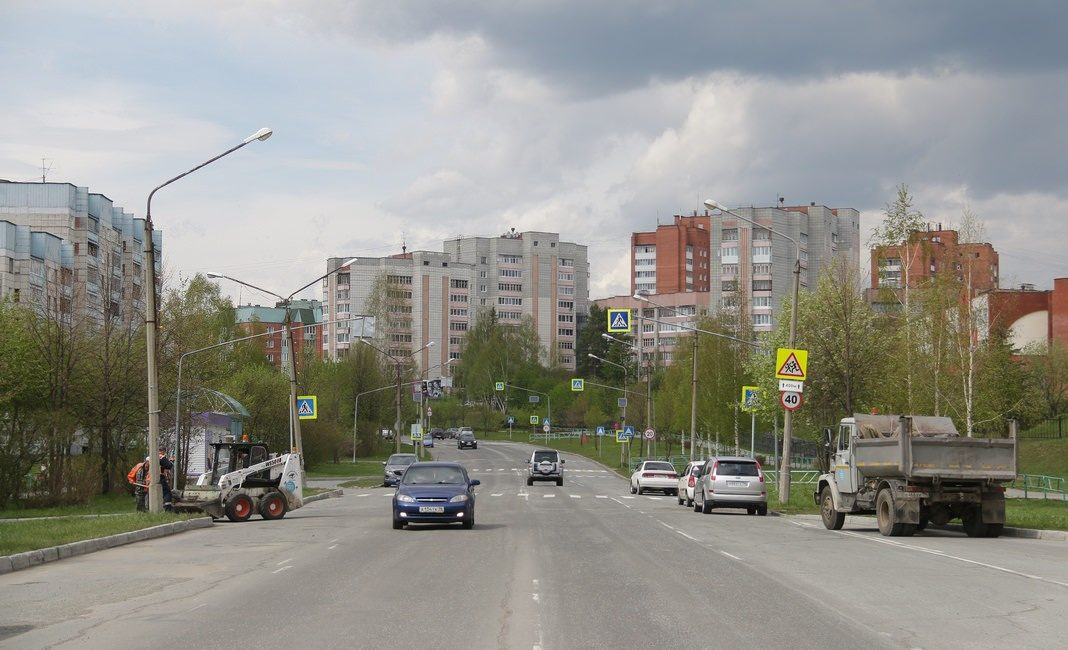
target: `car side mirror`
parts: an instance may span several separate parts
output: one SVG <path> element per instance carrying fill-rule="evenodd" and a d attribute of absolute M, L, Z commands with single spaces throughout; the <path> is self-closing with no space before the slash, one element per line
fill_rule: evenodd
<path fill-rule="evenodd" d="M 833 432 L 830 427 L 826 427 L 823 431 L 824 435 L 824 445 L 826 448 L 830 448 L 832 444 L 831 442 L 832 440 Z"/>
<path fill-rule="evenodd" d="M 476 479 L 474 479 L 469 481 L 469 485 L 472 487 L 477 486 L 481 484 L 480 480 Z"/>

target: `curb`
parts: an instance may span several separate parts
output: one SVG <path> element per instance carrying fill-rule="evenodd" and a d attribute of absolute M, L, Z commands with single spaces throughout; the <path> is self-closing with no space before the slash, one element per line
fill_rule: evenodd
<path fill-rule="evenodd" d="M 1028 539 L 1039 539 L 1051 541 L 1068 541 L 1068 531 L 1018 528 L 1005 527 L 1001 533 L 1001 537 L 1012 537 Z M 875 518 L 859 516 L 847 516 L 846 523 L 875 527 Z M 950 531 L 963 533 L 963 527 L 958 524 L 947 524 L 942 526 L 930 525 L 931 529 Z M 819 515 L 779 515 L 785 517 L 803 519 L 810 519 L 814 521 L 821 521 Z"/>
<path fill-rule="evenodd" d="M 306 504 L 329 498 L 337 498 L 343 496 L 343 489 L 339 488 L 333 490 L 304 498 L 302 503 Z"/>
<path fill-rule="evenodd" d="M 0 556 L 0 575 L 50 562 L 111 548 L 135 542 L 167 536 L 195 529 L 211 527 L 213 522 L 210 516 L 170 523 L 104 537 L 74 542 L 64 545 L 33 550 L 8 556 Z"/>

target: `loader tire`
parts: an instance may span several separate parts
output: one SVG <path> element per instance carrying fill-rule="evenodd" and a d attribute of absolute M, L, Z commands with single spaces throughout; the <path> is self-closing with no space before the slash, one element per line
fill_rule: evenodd
<path fill-rule="evenodd" d="M 264 520 L 273 520 L 283 518 L 287 512 L 288 508 L 287 502 L 283 495 L 278 492 L 270 492 L 262 497 L 259 504 L 259 513 Z"/>
<path fill-rule="evenodd" d="M 225 513 L 228 519 L 232 522 L 243 522 L 248 520 L 251 516 L 253 512 L 253 505 L 252 500 L 247 494 L 239 493 L 230 497 L 225 506 Z"/>

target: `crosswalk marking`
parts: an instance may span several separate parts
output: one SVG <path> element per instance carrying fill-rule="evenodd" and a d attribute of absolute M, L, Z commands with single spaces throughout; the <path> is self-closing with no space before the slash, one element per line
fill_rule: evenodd
<path fill-rule="evenodd" d="M 503 493 L 494 493 L 490 495 L 492 496 L 495 497 L 503 496 Z"/>
<path fill-rule="evenodd" d="M 544 494 L 543 497 L 546 498 L 555 498 L 556 495 L 554 494 Z"/>
<path fill-rule="evenodd" d="M 570 498 L 575 499 L 580 499 L 581 497 L 581 495 L 570 494 Z"/>

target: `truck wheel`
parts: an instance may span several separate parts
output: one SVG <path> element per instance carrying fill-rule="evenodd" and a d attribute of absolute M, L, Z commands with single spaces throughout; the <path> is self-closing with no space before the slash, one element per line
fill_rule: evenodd
<path fill-rule="evenodd" d="M 921 531 L 925 530 L 929 522 L 929 516 L 924 509 L 921 513 L 919 521 L 916 525 L 915 531 Z"/>
<path fill-rule="evenodd" d="M 839 512 L 834 508 L 833 496 L 829 487 L 824 487 L 820 493 L 821 515 L 823 523 L 828 530 L 839 530 L 843 527 L 845 519 L 845 513 Z"/>
<path fill-rule="evenodd" d="M 526 483 L 527 486 L 532 486 L 533 484 L 533 479 L 528 477 Z"/>
<path fill-rule="evenodd" d="M 985 537 L 994 538 L 999 537 L 1002 533 L 1004 528 L 1004 524 L 986 524 Z"/>
<path fill-rule="evenodd" d="M 880 533 L 885 536 L 902 536 L 905 532 L 905 524 L 896 521 L 893 499 L 892 494 L 890 489 L 884 487 L 878 494 L 876 502 L 876 510 L 878 526 Z"/>
<path fill-rule="evenodd" d="M 232 522 L 242 522 L 246 521 L 251 517 L 253 510 L 252 500 L 247 494 L 239 493 L 230 497 L 225 506 L 225 513 L 228 519 Z"/>
<path fill-rule="evenodd" d="M 969 537 L 986 537 L 988 526 L 982 522 L 981 509 L 977 506 L 973 506 L 966 509 L 961 517 L 964 530 Z"/>
<path fill-rule="evenodd" d="M 288 508 L 286 500 L 283 495 L 277 492 L 270 492 L 261 499 L 259 505 L 259 512 L 262 518 L 266 520 L 271 520 L 280 519 L 285 516 Z"/>

